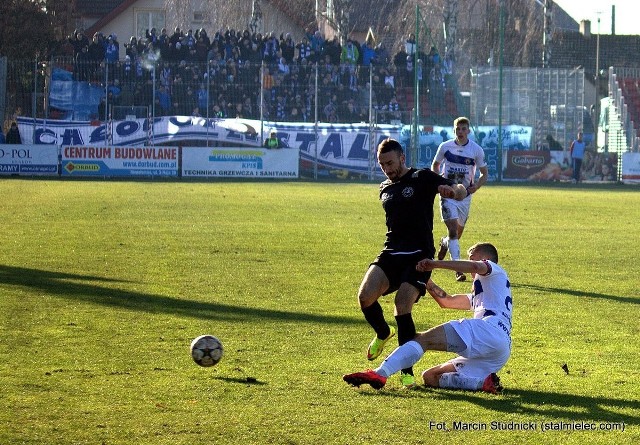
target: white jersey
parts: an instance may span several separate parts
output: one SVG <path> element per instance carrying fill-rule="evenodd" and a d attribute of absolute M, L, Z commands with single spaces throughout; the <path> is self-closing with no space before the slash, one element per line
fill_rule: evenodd
<path fill-rule="evenodd" d="M 447 178 L 452 180 L 456 183 L 464 185 L 467 188 L 474 183 L 476 169 L 487 166 L 483 149 L 475 141 L 470 140 L 463 146 L 457 144 L 454 138 L 440 144 L 436 153 L 434 160 L 440 164 L 440 172 L 436 172 Z"/>
<path fill-rule="evenodd" d="M 512 319 L 512 297 L 510 283 L 509 279 L 505 271 L 500 266 L 493 262 L 487 260 L 483 260 L 488 267 L 488 271 L 486 275 L 475 274 L 473 283 L 472 292 L 466 296 L 470 299 L 471 308 L 474 312 L 473 318 L 482 319 L 497 327 L 509 336 L 511 335 Z"/>

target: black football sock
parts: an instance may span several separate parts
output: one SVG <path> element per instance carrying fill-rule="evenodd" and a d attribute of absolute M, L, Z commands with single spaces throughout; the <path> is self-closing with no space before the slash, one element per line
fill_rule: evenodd
<path fill-rule="evenodd" d="M 417 333 L 415 325 L 411 313 L 395 316 L 398 328 L 398 342 L 400 346 L 414 339 Z M 407 373 L 413 375 L 413 367 L 402 369 L 402 373 Z"/>
<path fill-rule="evenodd" d="M 377 300 L 376 302 L 366 308 L 362 308 L 362 311 L 366 320 L 369 323 L 376 333 L 377 337 L 381 339 L 386 339 L 390 334 L 390 328 L 384 317 L 383 310 L 381 306 Z"/>

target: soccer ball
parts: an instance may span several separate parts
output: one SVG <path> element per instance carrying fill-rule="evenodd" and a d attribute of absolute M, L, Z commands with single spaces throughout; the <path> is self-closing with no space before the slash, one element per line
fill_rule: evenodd
<path fill-rule="evenodd" d="M 202 335 L 192 340 L 190 348 L 192 357 L 196 364 L 205 367 L 215 366 L 221 359 L 223 355 L 223 346 L 221 341 L 213 335 Z"/>

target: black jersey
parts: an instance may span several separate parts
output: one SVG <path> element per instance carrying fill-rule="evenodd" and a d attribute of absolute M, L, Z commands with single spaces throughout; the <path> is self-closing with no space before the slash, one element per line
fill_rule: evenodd
<path fill-rule="evenodd" d="M 412 252 L 423 251 L 429 258 L 433 258 L 435 251 L 433 236 L 434 201 L 438 191 L 438 185 L 453 185 L 452 181 L 441 176 L 428 169 L 411 169 L 397 181 L 393 182 L 388 179 L 380 184 L 380 199 L 386 215 L 386 222 L 387 230 L 385 244 L 385 250 L 396 252 Z"/>

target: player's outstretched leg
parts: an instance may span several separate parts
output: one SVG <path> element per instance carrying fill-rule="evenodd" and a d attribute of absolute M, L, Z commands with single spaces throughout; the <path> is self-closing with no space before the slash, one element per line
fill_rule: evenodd
<path fill-rule="evenodd" d="M 387 378 L 382 376 L 378 374 L 373 370 L 369 369 L 369 370 L 344 375 L 343 380 L 349 384 L 358 387 L 363 384 L 368 384 L 375 389 L 380 389 L 385 386 Z"/>
<path fill-rule="evenodd" d="M 395 317 L 398 328 L 398 339 L 399 347 L 414 339 L 417 334 L 414 321 L 410 312 L 402 315 L 396 315 Z M 405 389 L 411 389 L 416 387 L 416 383 L 412 367 L 410 366 L 401 369 L 400 382 Z"/>

